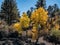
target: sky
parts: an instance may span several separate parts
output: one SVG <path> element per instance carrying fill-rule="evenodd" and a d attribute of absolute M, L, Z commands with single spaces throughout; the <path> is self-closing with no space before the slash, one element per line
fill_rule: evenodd
<path fill-rule="evenodd" d="M 30 7 L 34 7 L 35 9 L 35 5 L 37 1 L 38 0 L 16 0 L 17 6 L 19 10 L 21 15 L 22 15 L 23 12 L 28 12 L 26 11 L 30 9 Z M 56 3 L 60 9 L 60 0 L 46 0 L 46 6 L 48 7 L 50 5 L 54 5 Z M 0 8 L 1 6 L 1 5 L 3 1 L 4 0 L 0 0 Z"/>

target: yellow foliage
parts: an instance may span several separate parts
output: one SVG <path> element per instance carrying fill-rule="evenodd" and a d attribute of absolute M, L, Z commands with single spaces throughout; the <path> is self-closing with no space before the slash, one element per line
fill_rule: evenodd
<path fill-rule="evenodd" d="M 33 26 L 32 33 L 32 40 L 36 40 L 38 36 L 38 31 L 35 26 L 34 28 Z"/>
<path fill-rule="evenodd" d="M 59 24 L 55 24 L 55 29 L 58 30 L 59 30 Z"/>
<path fill-rule="evenodd" d="M 19 23 L 15 23 L 13 27 L 14 27 L 14 29 L 18 31 L 20 33 L 22 33 L 23 29 L 22 30 L 23 27 L 26 28 L 29 26 L 30 20 L 26 14 L 27 13 L 23 13 L 23 14 L 20 19 L 20 22 Z"/>
<path fill-rule="evenodd" d="M 29 26 L 30 20 L 27 15 L 26 13 L 23 13 L 22 17 L 20 18 L 20 22 L 22 27 L 27 28 Z"/>
<path fill-rule="evenodd" d="M 17 30 L 18 30 L 20 25 L 21 24 L 17 23 L 16 24 L 15 23 L 13 27 Z"/>
<path fill-rule="evenodd" d="M 41 7 L 37 9 L 33 12 L 32 11 L 31 20 L 35 23 L 39 23 L 43 25 L 44 24 L 46 24 L 46 22 L 48 19 L 48 14 L 47 16 L 48 12 L 43 9 L 43 7 Z"/>
<path fill-rule="evenodd" d="M 55 24 L 55 26 L 51 29 L 54 30 L 59 30 L 59 24 Z"/>
<path fill-rule="evenodd" d="M 35 26 L 34 28 L 33 26 L 32 32 L 36 33 L 35 32 L 37 31 Z"/>
<path fill-rule="evenodd" d="M 15 23 L 13 26 L 13 28 L 19 32 L 19 33 L 23 33 L 21 32 L 23 31 L 20 23 Z"/>

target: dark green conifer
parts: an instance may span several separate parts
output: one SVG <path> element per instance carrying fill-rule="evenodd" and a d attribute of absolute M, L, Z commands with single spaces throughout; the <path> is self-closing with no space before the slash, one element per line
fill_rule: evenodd
<path fill-rule="evenodd" d="M 18 17 L 19 19 L 19 14 L 16 3 L 16 0 L 4 0 L 4 3 L 3 1 L 1 7 L 1 11 L 2 19 L 4 19 L 10 26 L 13 22 L 17 21 Z"/>

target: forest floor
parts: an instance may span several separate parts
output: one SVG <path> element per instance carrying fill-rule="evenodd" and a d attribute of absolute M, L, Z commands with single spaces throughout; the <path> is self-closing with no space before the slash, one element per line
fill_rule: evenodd
<path fill-rule="evenodd" d="M 44 40 L 43 41 L 43 37 L 40 37 L 38 41 L 38 43 L 44 43 L 46 45 L 53 45 L 53 44 Z"/>
<path fill-rule="evenodd" d="M 1 41 L 0 39 L 0 45 L 3 45 L 4 44 L 4 45 L 7 44 L 8 45 L 9 44 L 9 45 L 18 45 L 18 42 L 20 43 L 21 41 L 23 44 L 22 45 L 26 45 L 26 42 L 25 41 L 20 40 L 17 38 L 18 39 L 17 42 L 15 41 L 16 39 L 11 39 L 11 40 L 10 39 L 5 39 Z M 54 45 L 52 43 L 48 42 L 43 39 L 43 36 L 39 38 L 38 42 L 39 44 L 44 43 L 45 45 Z M 26 32 L 23 33 L 23 36 L 26 35 Z M 15 44 L 13 44 L 14 42 Z M 7 43 L 9 43 L 7 44 Z M 19 40 L 19 41 L 18 41 Z M 30 45 L 30 44 L 29 45 Z"/>
<path fill-rule="evenodd" d="M 44 40 L 43 41 L 43 37 L 40 37 L 38 41 L 39 44 L 44 43 L 46 45 L 53 45 L 53 44 L 48 42 Z M 6 44 L 8 42 L 4 41 L 0 41 L 0 45 L 3 45 L 5 43 Z M 14 45 L 12 43 L 14 42 L 9 40 L 7 41 L 11 44 L 9 45 Z"/>

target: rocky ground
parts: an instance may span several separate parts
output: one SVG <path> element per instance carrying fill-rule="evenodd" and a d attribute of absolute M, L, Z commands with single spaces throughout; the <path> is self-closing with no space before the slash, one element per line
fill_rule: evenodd
<path fill-rule="evenodd" d="M 24 31 L 22 35 L 22 36 L 14 38 L 8 37 L 10 38 L 4 38 L 0 39 L 0 45 L 55 45 L 53 43 L 49 42 L 47 42 L 47 41 L 43 39 L 43 36 L 38 39 L 38 43 L 36 44 L 32 42 L 31 43 L 31 38 L 27 38 L 26 35 L 26 31 Z M 30 31 L 29 30 L 29 32 L 30 32 Z"/>
<path fill-rule="evenodd" d="M 0 45 L 34 45 L 34 44 L 28 41 L 29 42 L 22 41 L 24 40 L 20 40 L 17 38 L 12 38 L 6 39 L 6 38 L 2 40 L 0 40 Z M 53 44 L 48 42 L 44 40 L 43 41 L 43 37 L 40 37 L 38 43 L 38 44 L 43 45 L 53 45 Z"/>

